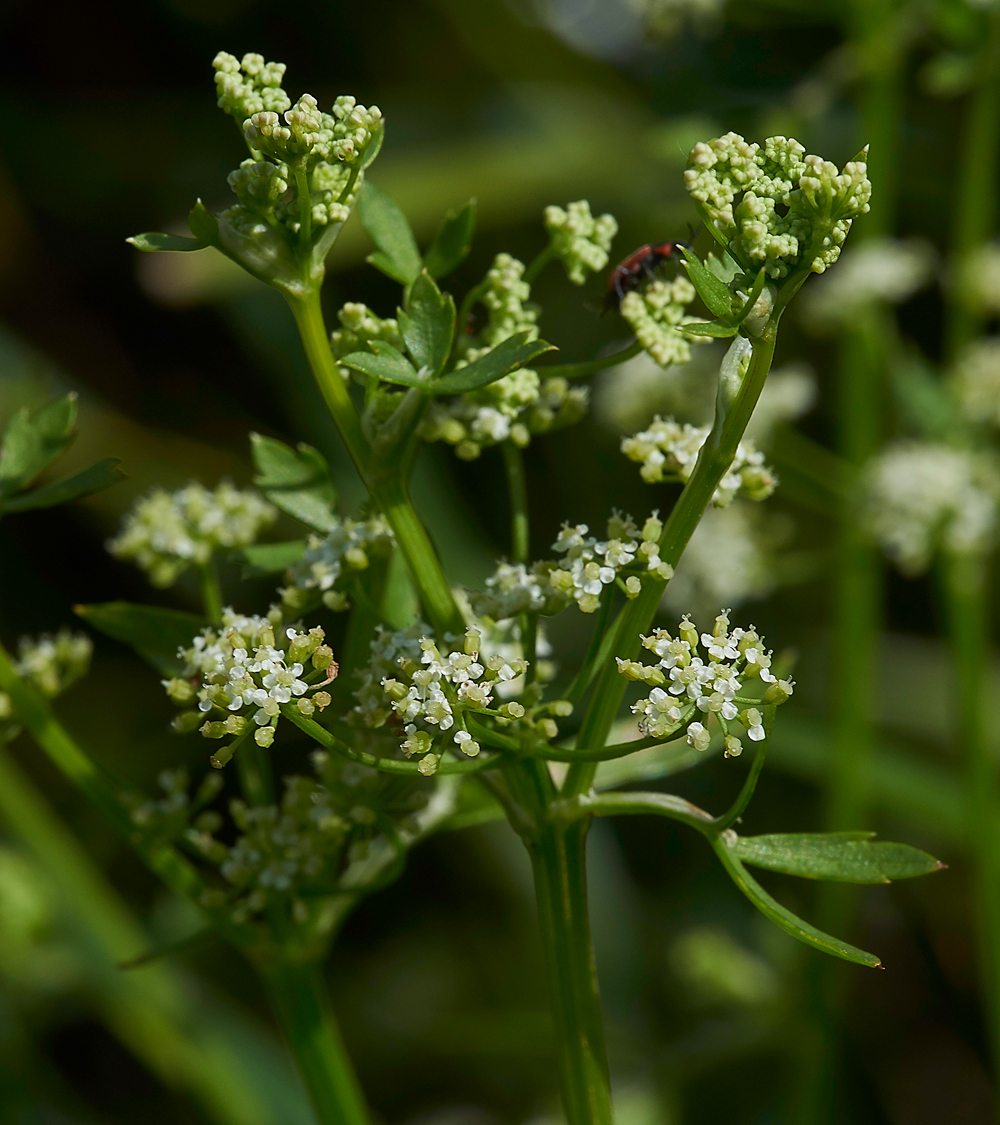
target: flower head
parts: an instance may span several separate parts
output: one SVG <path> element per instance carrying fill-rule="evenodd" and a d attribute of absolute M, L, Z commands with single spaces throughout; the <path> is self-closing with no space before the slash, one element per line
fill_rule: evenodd
<path fill-rule="evenodd" d="M 612 215 L 604 214 L 596 218 L 591 213 L 589 201 L 583 200 L 568 204 L 566 209 L 556 206 L 547 206 L 544 213 L 545 226 L 550 236 L 550 246 L 565 268 L 569 279 L 576 285 L 583 285 L 589 272 L 599 272 L 605 269 L 608 263 L 611 243 L 618 230 L 618 223 Z"/>
<path fill-rule="evenodd" d="M 88 672 L 93 651 L 93 643 L 86 634 L 73 632 L 64 626 L 55 636 L 44 634 L 37 638 L 22 637 L 19 642 L 19 658 L 14 668 L 20 676 L 31 683 L 46 696 L 55 697 Z"/>
<path fill-rule="evenodd" d="M 687 363 L 691 358 L 691 339 L 680 330 L 681 326 L 700 319 L 686 315 L 686 308 L 695 298 L 695 288 L 686 277 L 679 276 L 671 281 L 656 279 L 648 283 L 641 292 L 626 293 L 620 304 L 621 315 L 631 326 L 644 350 L 662 367 Z"/>

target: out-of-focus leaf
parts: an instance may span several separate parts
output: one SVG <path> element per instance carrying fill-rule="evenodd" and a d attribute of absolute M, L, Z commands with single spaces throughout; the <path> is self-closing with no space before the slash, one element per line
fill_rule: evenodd
<path fill-rule="evenodd" d="M 435 394 L 445 394 L 462 393 L 488 385 L 545 353 L 556 350 L 554 346 L 543 340 L 529 340 L 529 332 L 518 333 L 497 345 L 487 353 L 461 369 L 456 370 L 434 381 L 428 388 Z"/>
<path fill-rule="evenodd" d="M 474 235 L 476 216 L 476 202 L 474 198 L 458 211 L 451 211 L 445 217 L 424 257 L 424 267 L 434 279 L 446 276 L 455 270 L 468 255 Z"/>
<path fill-rule="evenodd" d="M 383 341 L 371 341 L 369 346 L 376 350 L 375 355 L 371 352 L 354 352 L 339 360 L 341 364 L 382 381 L 425 389 L 429 387 L 427 380 L 421 377 L 409 361 L 397 349 Z"/>
<path fill-rule="evenodd" d="M 168 251 L 187 252 L 205 249 L 210 244 L 199 239 L 156 232 L 146 232 L 125 239 L 138 250 L 147 252 Z"/>
<path fill-rule="evenodd" d="M 738 326 L 720 319 L 713 321 L 691 322 L 684 324 L 682 328 L 684 332 L 716 338 L 727 338 L 735 336 L 738 331 Z"/>
<path fill-rule="evenodd" d="M 126 478 L 121 470 L 119 458 L 106 458 L 69 478 L 0 502 L 0 509 L 4 512 L 17 512 L 50 507 L 71 501 L 103 490 Z"/>
<path fill-rule="evenodd" d="M 684 265 L 695 289 L 707 308 L 718 318 L 728 318 L 732 312 L 732 297 L 726 285 L 703 265 L 694 253 L 682 248 L 684 256 Z"/>
<path fill-rule="evenodd" d="M 282 543 L 254 545 L 243 549 L 239 554 L 245 562 L 244 577 L 281 573 L 301 560 L 305 552 L 306 545 L 304 540 L 296 540 Z"/>
<path fill-rule="evenodd" d="M 93 627 L 113 638 L 131 645 L 161 668 L 178 664 L 177 654 L 179 649 L 190 647 L 194 637 L 209 624 L 205 619 L 179 610 L 118 601 L 109 603 L 74 606 L 75 612 Z"/>
<path fill-rule="evenodd" d="M 441 372 L 450 353 L 454 337 L 456 313 L 454 303 L 450 295 L 441 292 L 430 275 L 424 270 L 410 288 L 405 310 L 398 310 L 398 323 L 409 353 L 419 368 L 425 368 L 431 377 Z"/>
<path fill-rule="evenodd" d="M 737 886 L 752 903 L 767 917 L 781 928 L 802 942 L 833 956 L 875 969 L 882 966 L 879 958 L 830 935 L 824 933 L 798 917 L 771 897 L 753 878 L 746 870 L 735 851 L 727 842 L 728 832 L 712 841 L 712 846 L 726 870 Z"/>
<path fill-rule="evenodd" d="M 277 439 L 254 433 L 250 435 L 252 454 L 257 474 L 254 479 L 255 483 L 275 506 L 315 530 L 325 533 L 331 531 L 339 523 L 333 510 L 337 496 L 326 461 L 316 449 L 303 443 L 294 449 Z"/>
<path fill-rule="evenodd" d="M 402 284 L 409 285 L 417 278 L 424 266 L 412 231 L 404 214 L 394 201 L 370 182 L 366 182 L 359 196 L 358 210 L 362 225 L 379 249 L 367 259 L 371 264 Z"/>
<path fill-rule="evenodd" d="M 15 414 L 3 436 L 0 454 L 0 496 L 9 496 L 26 488 L 32 480 L 67 449 L 74 436 L 73 428 L 76 420 L 76 395 L 72 393 L 44 405 L 31 413 L 26 407 Z"/>
<path fill-rule="evenodd" d="M 859 883 L 888 883 L 895 879 L 909 878 L 939 870 L 943 866 L 937 859 L 911 845 L 872 840 L 873 832 L 844 832 L 824 834 L 778 834 L 739 838 L 732 849 L 745 863 L 806 878 Z"/>
<path fill-rule="evenodd" d="M 890 385 L 905 428 L 915 436 L 929 440 L 947 440 L 961 425 L 955 397 L 928 364 L 918 354 L 909 354 L 890 368 Z"/>

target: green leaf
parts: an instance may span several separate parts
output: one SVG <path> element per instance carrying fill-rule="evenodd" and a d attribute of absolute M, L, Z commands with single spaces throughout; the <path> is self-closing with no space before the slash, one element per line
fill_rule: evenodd
<path fill-rule="evenodd" d="M 507 339 L 473 362 L 434 381 L 429 388 L 434 394 L 448 394 L 461 393 L 486 386 L 547 352 L 557 350 L 554 346 L 543 340 L 529 340 L 530 332 L 522 331 Z"/>
<path fill-rule="evenodd" d="M 220 247 L 220 241 L 218 219 L 207 210 L 199 198 L 187 216 L 188 226 L 195 238 L 206 245 Z"/>
<path fill-rule="evenodd" d="M 156 232 L 146 232 L 125 239 L 138 250 L 147 252 L 168 251 L 190 252 L 205 249 L 209 244 L 198 239 Z"/>
<path fill-rule="evenodd" d="M 418 368 L 426 369 L 430 377 L 436 376 L 443 368 L 450 354 L 455 330 L 456 310 L 450 294 L 443 294 L 428 273 L 424 270 L 410 288 L 405 310 L 398 310 L 398 323 L 408 350 Z"/>
<path fill-rule="evenodd" d="M 726 338 L 736 336 L 739 326 L 729 321 L 720 320 L 687 323 L 681 326 L 682 330 L 687 333 L 709 336 L 715 338 Z"/>
<path fill-rule="evenodd" d="M 374 352 L 354 352 L 338 360 L 340 364 L 379 380 L 429 390 L 428 381 L 420 376 L 406 357 L 391 345 L 382 341 L 370 341 L 369 345 Z"/>
<path fill-rule="evenodd" d="M 472 199 L 458 211 L 450 211 L 445 217 L 424 257 L 424 266 L 428 273 L 435 278 L 447 276 L 461 264 L 469 253 L 474 233 L 476 217 L 476 201 Z"/>
<path fill-rule="evenodd" d="M 205 619 L 179 610 L 120 602 L 76 606 L 73 610 L 91 626 L 111 637 L 131 645 L 164 674 L 176 674 L 182 665 L 177 655 L 179 649 L 190 647 L 194 637 L 209 624 Z"/>
<path fill-rule="evenodd" d="M 268 574 L 282 573 L 303 559 L 306 548 L 305 540 L 295 540 L 283 543 L 252 545 L 237 553 L 245 562 L 243 577 L 253 577 Z"/>
<path fill-rule="evenodd" d="M 50 464 L 65 452 L 74 437 L 73 429 L 76 418 L 76 395 L 72 393 L 44 405 L 32 413 L 25 407 L 14 415 L 3 437 L 0 453 L 0 496 L 9 496 L 24 489 Z"/>
<path fill-rule="evenodd" d="M 5 512 L 15 512 L 52 507 L 101 491 L 126 478 L 119 467 L 120 461 L 116 458 L 107 458 L 68 478 L 0 502 L 0 508 Z"/>
<path fill-rule="evenodd" d="M 315 530 L 327 533 L 340 523 L 333 510 L 337 496 L 326 461 L 320 453 L 312 447 L 301 442 L 296 450 L 277 439 L 254 433 L 251 437 L 252 454 L 257 474 L 253 481 L 275 506 Z"/>
<path fill-rule="evenodd" d="M 939 870 L 943 865 L 933 857 L 910 845 L 888 842 L 873 842 L 871 832 L 846 832 L 825 834 L 780 834 L 739 838 L 732 850 L 745 863 L 806 878 L 858 883 L 888 883 L 894 879 L 909 878 Z"/>
<path fill-rule="evenodd" d="M 703 265 L 696 255 L 682 247 L 684 258 L 684 265 L 695 289 L 707 308 L 718 318 L 729 318 L 732 313 L 732 296 L 726 285 Z"/>
<path fill-rule="evenodd" d="M 379 154 L 384 140 L 384 123 L 380 122 L 361 154 L 359 158 L 360 164 L 359 171 L 363 172 L 371 165 Z"/>
<path fill-rule="evenodd" d="M 821 951 L 848 961 L 874 968 L 882 967 L 880 959 L 860 949 L 824 933 L 798 917 L 771 897 L 749 874 L 734 851 L 726 842 L 726 833 L 711 841 L 717 855 L 733 881 L 749 900 L 767 917 L 781 928 L 799 940 Z"/>
<path fill-rule="evenodd" d="M 756 278 L 745 303 L 738 313 L 732 318 L 737 325 L 743 322 L 752 310 L 760 295 L 766 280 L 766 273 L 762 266 L 757 274 Z"/>
<path fill-rule="evenodd" d="M 959 430 L 961 422 L 955 396 L 927 363 L 918 354 L 910 353 L 891 366 L 890 373 L 891 388 L 905 428 L 916 436 L 930 440 L 945 441 Z"/>
<path fill-rule="evenodd" d="M 389 276 L 405 285 L 411 284 L 420 273 L 423 265 L 411 228 L 404 214 L 394 201 L 370 182 L 366 182 L 359 196 L 358 211 L 363 226 L 378 248 L 378 252 L 371 255 L 368 261 Z"/>

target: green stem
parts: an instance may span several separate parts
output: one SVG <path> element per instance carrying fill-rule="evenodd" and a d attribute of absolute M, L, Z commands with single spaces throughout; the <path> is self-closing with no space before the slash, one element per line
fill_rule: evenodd
<path fill-rule="evenodd" d="M 312 236 L 311 227 L 311 196 L 307 171 L 301 159 L 294 164 L 294 176 L 299 198 L 300 221 L 299 242 L 308 256 Z"/>
<path fill-rule="evenodd" d="M 537 277 L 541 271 L 548 263 L 556 258 L 556 254 L 551 241 L 532 261 L 527 267 L 523 276 L 523 280 L 531 285 Z"/>
<path fill-rule="evenodd" d="M 585 845 L 589 818 L 566 826 L 547 825 L 529 845 L 533 869 L 542 941 L 547 968 L 556 1035 L 557 1062 L 564 1110 L 568 1125 L 612 1125 L 613 1119 L 607 1058 L 603 1035 L 596 969 L 587 908 Z"/>
<path fill-rule="evenodd" d="M 210 558 L 205 563 L 198 566 L 199 583 L 205 614 L 209 621 L 214 624 L 221 624 L 223 607 L 221 588 L 217 570 L 214 559 Z"/>
<path fill-rule="evenodd" d="M 229 746 L 234 752 L 242 793 L 249 806 L 260 806 L 273 804 L 275 800 L 272 770 L 268 749 L 260 746 L 256 743 L 252 731 L 248 731 Z"/>
<path fill-rule="evenodd" d="M 540 366 L 536 369 L 542 378 L 561 377 L 569 380 L 587 377 L 629 360 L 642 352 L 642 345 L 637 341 L 617 351 L 597 358 L 591 361 L 562 365 Z"/>
<path fill-rule="evenodd" d="M 326 984 L 319 969 L 316 965 L 286 961 L 260 969 L 279 1023 L 305 1083 L 320 1125 L 368 1125 L 369 1118 L 358 1079 L 351 1066 L 329 999 Z"/>
<path fill-rule="evenodd" d="M 359 473 L 392 527 L 418 589 L 430 620 L 440 636 L 447 632 L 462 633 L 465 629 L 465 623 L 428 534 L 415 511 L 399 474 L 380 476 L 373 470 L 370 445 L 362 430 L 360 420 L 330 349 L 318 292 L 312 289 L 305 297 L 289 299 L 309 362 L 324 398 Z"/>
<path fill-rule="evenodd" d="M 984 991 L 984 1016 L 989 1036 L 995 1073 L 1000 1073 L 1000 802 L 994 748 L 989 731 L 988 715 L 991 702 L 988 674 L 990 655 L 989 567 L 985 558 L 975 555 L 945 557 L 942 563 L 943 592 L 952 662 L 958 726 L 956 742 L 966 760 L 968 836 L 973 859 L 974 917 L 978 938 L 978 956 Z"/>
<path fill-rule="evenodd" d="M 511 514 L 511 560 L 516 563 L 527 563 L 529 559 L 529 518 L 525 468 L 522 450 L 512 440 L 507 440 L 502 443 L 501 447 L 506 474 Z"/>
<path fill-rule="evenodd" d="M 695 468 L 665 524 L 659 545 L 661 560 L 676 567 L 720 480 L 731 464 L 764 385 L 774 354 L 777 324 L 771 323 L 764 338 L 753 341 L 753 351 L 749 367 L 734 401 L 729 408 L 717 408 L 714 425 L 701 451 Z M 646 577 L 640 595 L 624 606 L 613 629 L 617 641 L 604 666 L 578 736 L 578 745 L 590 747 L 603 746 L 619 709 L 626 681 L 618 673 L 615 658 L 636 659 L 640 645 L 640 634 L 648 631 L 660 601 L 666 582 Z M 592 786 L 596 766 L 591 764 L 570 767 L 563 789 L 567 796 L 585 792 Z"/>

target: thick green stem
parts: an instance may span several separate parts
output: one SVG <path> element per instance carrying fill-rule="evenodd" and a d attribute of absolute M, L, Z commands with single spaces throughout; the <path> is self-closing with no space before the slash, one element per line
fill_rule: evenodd
<path fill-rule="evenodd" d="M 511 557 L 514 562 L 526 564 L 529 560 L 529 519 L 525 470 L 522 451 L 512 440 L 506 440 L 501 446 L 507 480 L 511 517 Z"/>
<path fill-rule="evenodd" d="M 598 984 L 587 909 L 585 848 L 589 819 L 566 826 L 546 826 L 529 846 L 533 868 L 540 927 L 547 968 L 556 1035 L 557 1060 L 564 1110 L 568 1125 L 611 1125 L 613 1120 L 608 1067 L 601 1017 Z"/>
<path fill-rule="evenodd" d="M 984 1017 L 991 1045 L 995 1072 L 1000 1074 L 1000 802 L 995 755 L 987 719 L 990 702 L 988 679 L 990 647 L 989 567 L 986 560 L 979 555 L 947 556 L 942 562 L 942 587 L 953 666 L 953 681 L 958 722 L 957 741 L 966 762 L 968 837 L 973 860 L 975 897 L 974 915 L 978 938 L 978 954 L 984 991 Z"/>
<path fill-rule="evenodd" d="M 198 569 L 199 581 L 205 615 L 212 624 L 221 624 L 222 616 L 222 594 L 218 574 L 214 560 L 210 558 L 206 563 L 199 565 Z"/>
<path fill-rule="evenodd" d="M 419 591 L 426 611 L 439 635 L 464 632 L 465 624 L 429 535 L 417 515 L 399 473 L 379 475 L 372 464 L 371 449 L 362 429 L 359 417 L 331 351 L 323 318 L 318 291 L 311 291 L 305 298 L 288 298 L 309 362 L 324 398 L 359 473 L 392 527 Z"/>
<path fill-rule="evenodd" d="M 326 984 L 318 967 L 309 963 L 282 962 L 261 968 L 261 974 L 268 989 L 279 1024 L 295 1059 L 308 1091 L 320 1125 L 368 1125 L 369 1117 L 358 1079 L 351 1066 L 329 1000 Z"/>
<path fill-rule="evenodd" d="M 665 525 L 660 542 L 660 558 L 675 567 L 710 502 L 720 480 L 731 464 L 762 390 L 773 359 L 777 326 L 772 322 L 765 338 L 754 340 L 751 360 L 735 400 L 727 410 L 718 409 L 714 425 L 702 449 L 695 468 Z M 640 634 L 648 631 L 662 596 L 665 582 L 647 577 L 639 597 L 625 605 L 612 629 L 616 630 L 616 644 L 604 666 L 578 736 L 578 745 L 585 747 L 603 746 L 616 716 L 625 688 L 625 679 L 618 674 L 615 658 L 636 659 L 640 645 Z M 563 790 L 566 795 L 584 793 L 591 787 L 596 767 L 591 763 L 570 768 Z"/>

